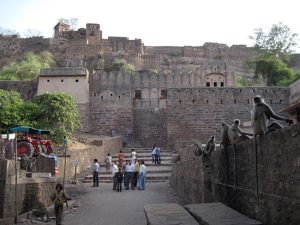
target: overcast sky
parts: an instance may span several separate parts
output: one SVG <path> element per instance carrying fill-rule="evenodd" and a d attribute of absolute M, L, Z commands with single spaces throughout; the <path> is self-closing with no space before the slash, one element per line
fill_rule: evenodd
<path fill-rule="evenodd" d="M 275 0 L 104 0 L 0 0 L 0 27 L 18 31 L 21 35 L 28 29 L 32 29 L 40 31 L 43 36 L 48 37 L 53 36 L 53 28 L 60 18 L 70 18 L 74 17 L 79 19 L 78 28 L 85 27 L 85 23 L 99 23 L 103 32 L 103 37 L 114 36 L 123 36 L 131 38 L 129 39 L 141 38 L 145 45 L 152 46 L 150 45 L 162 46 L 166 45 L 173 46 L 182 46 L 187 45 L 198 46 L 202 45 L 206 42 L 213 42 L 224 43 L 230 46 L 234 44 L 246 44 L 248 47 L 254 45 L 248 36 L 253 33 L 255 28 L 261 27 L 267 29 L 273 24 L 280 22 L 289 26 L 294 33 L 300 34 L 300 0 L 287 0 L 283 1 Z M 296 51 L 300 53 L 300 37 L 297 38 L 298 45 Z"/>

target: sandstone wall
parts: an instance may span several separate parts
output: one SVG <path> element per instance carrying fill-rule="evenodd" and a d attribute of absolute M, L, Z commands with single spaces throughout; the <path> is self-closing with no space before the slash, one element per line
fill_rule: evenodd
<path fill-rule="evenodd" d="M 73 164 L 74 160 L 79 162 L 77 169 L 77 173 L 80 175 L 88 169 L 89 170 L 92 164 L 94 159 L 97 158 L 100 165 L 100 170 L 104 172 L 105 168 L 104 160 L 108 153 L 113 154 L 118 153 L 122 146 L 122 139 L 119 135 L 115 137 L 103 137 L 102 141 L 97 141 L 97 146 L 92 147 L 87 149 L 75 150 L 71 150 L 66 154 L 71 155 L 66 158 L 67 159 L 66 164 L 67 162 L 66 171 L 66 180 L 67 182 L 74 177 L 75 173 L 75 168 Z M 64 161 L 64 157 L 58 157 L 58 177 L 62 178 L 63 176 Z"/>
<path fill-rule="evenodd" d="M 22 178 L 18 175 L 17 195 L 18 205 L 18 214 L 23 213 L 30 210 L 34 208 L 41 208 L 41 206 L 48 206 L 52 204 L 50 199 L 50 195 L 54 192 L 56 184 L 62 180 L 58 178 Z M 0 176 L 0 219 L 5 217 L 4 223 L 7 222 L 7 224 L 12 224 L 13 218 L 15 214 L 15 186 L 14 165 L 15 165 L 13 160 L 0 160 L 1 173 Z M 20 171 L 19 164 L 18 165 L 18 171 Z"/>
<path fill-rule="evenodd" d="M 227 197 L 225 194 L 226 172 L 226 160 L 224 150 L 220 149 L 213 154 L 214 166 L 214 190 L 216 199 L 245 214 L 258 219 L 266 224 L 277 225 L 299 224 L 300 220 L 299 212 L 300 208 L 300 200 L 299 163 L 300 155 L 299 153 L 300 139 L 299 133 L 300 125 L 298 124 L 288 127 L 259 138 L 258 143 L 258 152 L 257 156 L 259 203 L 257 203 L 256 189 L 255 156 L 253 148 L 253 139 L 236 146 L 236 181 L 234 186 L 234 158 L 233 149 L 229 148 L 227 152 L 228 158 L 228 176 Z"/>
<path fill-rule="evenodd" d="M 194 140 L 199 140 L 203 143 L 205 143 L 211 135 L 215 135 L 217 142 L 220 142 L 221 130 L 221 123 L 224 122 L 231 125 L 234 119 L 240 119 L 241 123 L 250 121 L 250 112 L 252 108 L 252 100 L 254 96 L 259 95 L 263 96 L 265 100 L 273 109 L 276 112 L 288 105 L 289 88 L 269 87 L 260 88 L 258 87 L 246 87 L 244 88 L 210 88 L 168 89 L 167 118 L 168 148 L 174 149 L 174 146 L 186 146 Z"/>
<path fill-rule="evenodd" d="M 300 219 L 299 215 L 300 203 L 299 161 L 300 157 L 299 150 L 300 138 L 299 133 L 300 125 L 296 124 L 271 133 L 265 136 L 258 138 L 257 164 L 258 172 L 258 184 L 259 200 L 256 194 L 256 182 L 255 155 L 253 147 L 253 139 L 237 145 L 236 146 L 236 160 L 234 160 L 234 152 L 232 146 L 227 149 L 228 162 L 226 159 L 224 149 L 219 148 L 212 153 L 211 162 L 203 166 L 204 157 L 195 157 L 192 152 L 193 146 L 180 150 L 180 161 L 172 165 L 172 175 L 170 179 L 171 186 L 186 203 L 195 203 L 208 201 L 220 201 L 228 205 L 236 210 L 253 218 L 256 218 L 265 224 L 272 225 L 294 225 L 299 224 Z M 228 175 L 226 180 L 227 164 L 228 166 Z"/>

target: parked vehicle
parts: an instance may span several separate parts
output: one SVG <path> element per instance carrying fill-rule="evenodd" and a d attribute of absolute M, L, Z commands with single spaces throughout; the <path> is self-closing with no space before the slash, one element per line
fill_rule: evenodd
<path fill-rule="evenodd" d="M 31 127 L 24 126 L 21 126 L 13 128 L 10 130 L 20 136 L 17 140 L 17 155 L 20 156 L 25 156 L 23 155 L 31 156 L 35 157 L 41 154 L 48 154 L 52 153 L 51 140 L 45 140 L 41 138 L 43 137 L 41 136 L 50 134 L 50 131 L 31 128 Z"/>

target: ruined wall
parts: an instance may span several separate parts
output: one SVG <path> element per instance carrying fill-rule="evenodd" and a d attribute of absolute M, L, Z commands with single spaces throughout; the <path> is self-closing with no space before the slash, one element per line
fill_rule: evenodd
<path fill-rule="evenodd" d="M 300 142 L 300 138 L 299 133 L 300 125 L 297 124 L 271 133 L 258 139 L 258 152 L 257 156 L 259 204 L 256 194 L 256 189 L 255 156 L 253 148 L 253 139 L 243 143 L 236 145 L 236 181 L 234 185 L 234 158 L 233 149 L 229 148 L 227 152 L 228 158 L 228 175 L 227 198 L 225 194 L 226 174 L 226 160 L 223 148 L 213 153 L 214 167 L 214 188 L 216 200 L 220 201 L 241 212 L 251 217 L 256 218 L 268 225 L 295 225 L 300 223 L 300 199 L 299 164 L 300 154 L 299 150 Z"/>
<path fill-rule="evenodd" d="M 13 90 L 21 93 L 21 95 L 23 99 L 28 100 L 30 99 L 37 94 L 37 91 L 38 83 L 37 79 L 34 79 L 30 81 L 0 81 L 0 89 L 7 90 Z"/>
<path fill-rule="evenodd" d="M 175 145 L 182 146 L 186 146 L 194 140 L 199 140 L 203 143 L 205 143 L 211 135 L 215 135 L 218 143 L 220 139 L 221 129 L 221 123 L 224 122 L 231 124 L 237 117 L 242 123 L 250 121 L 250 112 L 252 108 L 252 100 L 254 96 L 259 95 L 263 96 L 265 100 L 273 109 L 276 113 L 288 105 L 289 88 L 271 87 L 266 87 L 262 88 L 258 87 L 246 87 L 244 88 L 210 88 L 168 89 L 167 120 L 168 142 L 168 148 L 173 149 Z"/>

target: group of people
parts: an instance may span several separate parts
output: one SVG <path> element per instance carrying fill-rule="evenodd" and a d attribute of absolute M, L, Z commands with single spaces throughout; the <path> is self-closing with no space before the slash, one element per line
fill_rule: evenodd
<path fill-rule="evenodd" d="M 132 160 L 133 161 L 127 160 L 125 166 L 121 167 L 117 165 L 117 162 L 115 161 L 112 168 L 113 184 L 113 190 L 120 192 L 122 191 L 122 187 L 124 183 L 124 189 L 129 190 L 129 185 L 132 190 L 133 190 L 138 187 L 139 190 L 145 190 L 145 180 L 147 169 L 143 160 L 140 161 L 136 159 Z"/>
<path fill-rule="evenodd" d="M 145 190 L 145 179 L 147 168 L 143 160 L 137 160 L 137 154 L 132 148 L 131 156 L 131 160 L 127 160 L 124 165 L 124 160 L 125 154 L 121 149 L 118 155 L 118 161 L 114 161 L 112 164 L 112 157 L 109 153 L 105 159 L 105 164 L 106 172 L 112 172 L 113 182 L 113 190 L 122 191 L 122 185 L 124 183 L 125 190 L 129 190 L 129 185 L 133 191 L 137 186 L 139 190 Z M 94 159 L 94 163 L 92 167 L 93 173 L 93 187 L 99 187 L 99 177 L 98 179 L 99 174 L 100 166 L 97 159 Z"/>
<path fill-rule="evenodd" d="M 152 148 L 151 154 L 152 156 L 152 163 L 157 164 L 161 164 L 161 150 L 155 143 Z"/>

